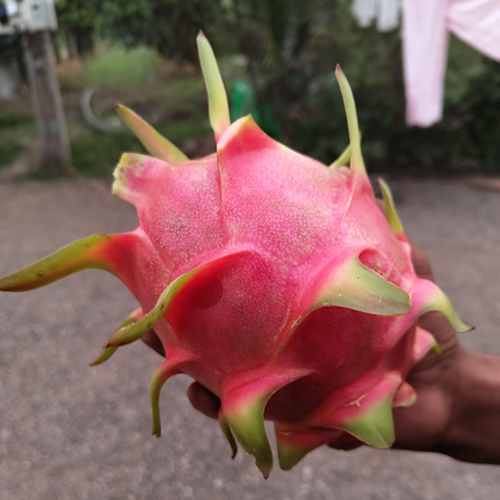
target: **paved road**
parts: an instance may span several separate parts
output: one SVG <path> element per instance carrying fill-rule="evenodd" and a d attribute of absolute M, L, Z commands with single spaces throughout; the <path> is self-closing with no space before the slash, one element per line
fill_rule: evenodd
<path fill-rule="evenodd" d="M 488 500 L 500 497 L 500 468 L 463 464 L 441 456 L 401 452 L 383 452 L 367 449 L 346 453 L 322 449 L 308 456 L 292 473 L 275 470 L 268 481 L 263 481 L 249 458 L 241 452 L 233 462 L 217 425 L 192 410 L 183 394 L 189 383 L 188 377 L 177 377 L 165 386 L 162 397 L 164 435 L 161 439 L 151 438 L 148 382 L 160 358 L 139 344 L 121 350 L 109 363 L 92 369 L 87 366 L 113 329 L 135 305 L 123 286 L 107 274 L 90 270 L 38 291 L 0 296 L 0 500 L 167 500 L 188 499 L 213 500 L 401 500 Z M 398 185 L 401 194 L 400 213 L 410 234 L 432 257 L 440 285 L 446 290 L 465 320 L 477 326 L 476 331 L 461 338 L 471 348 L 500 354 L 500 267 L 498 263 L 500 244 L 500 194 L 471 191 L 458 184 L 431 182 L 405 182 Z M 75 239 L 93 233 L 123 231 L 134 227 L 136 220 L 133 208 L 110 196 L 107 185 L 80 181 L 59 183 L 5 183 L 0 186 L 0 274 L 5 274 Z"/>

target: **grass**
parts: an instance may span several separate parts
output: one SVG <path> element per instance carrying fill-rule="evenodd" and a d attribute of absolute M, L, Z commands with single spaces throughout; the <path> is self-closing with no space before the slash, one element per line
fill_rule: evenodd
<path fill-rule="evenodd" d="M 3 143 L 3 141 L 0 141 L 0 168 L 5 167 L 13 163 L 24 150 L 24 146 L 18 142 L 9 142 Z"/>
<path fill-rule="evenodd" d="M 8 112 L 0 115 L 0 168 L 5 167 L 13 163 L 20 154 L 26 149 L 27 145 L 26 139 L 32 135 L 35 130 L 33 117 L 29 114 Z"/>
<path fill-rule="evenodd" d="M 105 44 L 96 51 L 94 55 L 86 60 L 82 69 L 82 83 L 86 86 L 127 90 L 135 90 L 146 84 L 154 83 L 161 61 L 157 53 L 152 49 L 145 47 L 140 47 L 128 50 L 118 45 L 109 46 Z"/>
<path fill-rule="evenodd" d="M 166 82 L 159 96 L 163 106 L 169 109 L 181 109 L 185 111 L 195 112 L 200 109 L 200 104 L 204 105 L 206 102 L 205 86 L 201 75 L 195 75 L 195 76 L 173 79 Z"/>
<path fill-rule="evenodd" d="M 14 113 L 11 112 L 0 115 L 0 130 L 5 129 L 9 130 L 13 127 L 32 125 L 34 120 L 32 115 L 28 113 Z"/>
<path fill-rule="evenodd" d="M 149 85 L 158 81 L 163 62 L 155 50 L 145 47 L 139 47 L 132 49 L 127 49 L 122 46 L 104 42 L 97 47 L 93 54 L 82 60 L 78 59 L 65 60 L 57 67 L 57 75 L 63 88 L 82 89 L 88 87 L 103 89 L 111 89 L 123 91 L 137 91 L 145 85 Z"/>
<path fill-rule="evenodd" d="M 144 153 L 140 143 L 129 135 L 126 131 L 113 134 L 103 134 L 99 132 L 87 131 L 71 141 L 71 146 L 73 158 L 73 165 L 80 174 L 91 177 L 101 177 L 111 175 L 123 151 Z"/>

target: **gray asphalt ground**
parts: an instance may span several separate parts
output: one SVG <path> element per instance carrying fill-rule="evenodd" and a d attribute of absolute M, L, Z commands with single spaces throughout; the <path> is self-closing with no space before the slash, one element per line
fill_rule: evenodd
<path fill-rule="evenodd" d="M 164 500 L 190 499 L 217 500 L 374 500 L 383 499 L 488 500 L 500 498 L 500 467 L 464 464 L 440 455 L 363 449 L 348 453 L 322 449 L 315 452 L 289 473 L 275 469 L 268 481 L 263 481 L 250 458 L 241 451 L 233 462 L 227 445 L 217 425 L 191 408 L 184 393 L 190 381 L 183 375 L 168 382 L 162 393 L 163 438 L 159 439 L 150 436 L 149 380 L 161 358 L 139 343 L 123 349 L 105 365 L 93 368 L 88 367 L 111 332 L 135 306 L 134 300 L 117 280 L 103 272 L 86 271 L 46 288 L 24 294 L 4 294 L 0 296 L 0 500 Z M 477 330 L 461 338 L 470 349 L 500 354 L 500 194 L 471 190 L 458 183 L 408 181 L 396 184 L 402 198 L 399 211 L 407 230 L 432 258 L 438 282 L 450 296 L 464 320 L 477 326 Z M 0 274 L 6 274 L 78 238 L 95 233 L 124 231 L 136 226 L 134 209 L 110 195 L 109 187 L 97 182 L 76 181 L 59 183 L 5 182 L 0 186 Z"/>

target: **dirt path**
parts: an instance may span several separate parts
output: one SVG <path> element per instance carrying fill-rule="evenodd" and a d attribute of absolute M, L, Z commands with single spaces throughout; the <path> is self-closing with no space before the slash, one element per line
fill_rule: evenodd
<path fill-rule="evenodd" d="M 183 394 L 190 380 L 179 376 L 166 385 L 162 395 L 163 437 L 159 440 L 150 436 L 149 379 L 161 359 L 140 344 L 123 349 L 102 367 L 89 368 L 87 364 L 95 358 L 108 335 L 134 306 L 134 301 L 119 282 L 104 273 L 90 271 L 29 294 L 0 295 L 0 500 L 160 500 L 198 499 L 203 500 L 401 500 L 488 500 L 499 497 L 500 468 L 462 464 L 442 456 L 363 449 L 348 453 L 322 449 L 309 456 L 292 472 L 273 471 L 270 480 L 263 482 L 249 457 L 240 452 L 234 462 L 217 424 L 194 412 Z M 473 190 L 458 184 L 407 182 L 398 184 L 401 195 L 400 214 L 410 235 L 431 255 L 438 281 L 454 302 L 464 320 L 477 326 L 477 331 L 461 338 L 471 348 L 500 354 L 500 264 L 500 194 Z M 3 183 L 0 188 L 0 274 L 5 274 L 75 239 L 92 233 L 124 231 L 136 225 L 134 209 L 111 196 L 106 185 L 80 181 L 56 183 Z"/>

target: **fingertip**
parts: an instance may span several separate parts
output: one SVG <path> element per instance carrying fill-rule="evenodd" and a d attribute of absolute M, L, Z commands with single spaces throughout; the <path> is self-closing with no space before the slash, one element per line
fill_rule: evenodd
<path fill-rule="evenodd" d="M 423 279 L 434 280 L 432 268 L 431 264 L 429 259 L 422 249 L 420 248 L 409 238 L 409 242 L 411 250 L 412 259 L 416 274 Z"/>
<path fill-rule="evenodd" d="M 194 408 L 207 416 L 211 418 L 217 419 L 220 406 L 220 400 L 213 393 L 197 382 L 193 382 L 189 387 L 187 391 L 187 397 Z"/>
<path fill-rule="evenodd" d="M 157 334 L 152 330 L 150 330 L 143 335 L 141 339 L 146 345 L 155 351 L 162 356 L 165 357 L 165 350 L 163 345 Z"/>
<path fill-rule="evenodd" d="M 344 433 L 344 434 L 334 441 L 327 444 L 327 446 L 333 449 L 341 451 L 350 451 L 359 448 L 365 444 L 352 436 Z"/>

